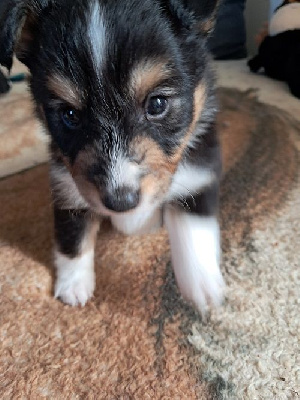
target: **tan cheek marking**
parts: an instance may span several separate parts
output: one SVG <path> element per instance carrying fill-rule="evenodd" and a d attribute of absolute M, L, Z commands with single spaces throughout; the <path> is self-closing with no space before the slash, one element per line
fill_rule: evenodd
<path fill-rule="evenodd" d="M 81 249 L 80 253 L 83 254 L 94 248 L 97 235 L 99 229 L 100 217 L 98 218 L 99 217 L 92 215 L 94 216 L 90 216 L 90 220 L 88 222 L 84 238 L 81 244 Z"/>
<path fill-rule="evenodd" d="M 177 165 L 181 159 L 182 155 L 188 144 L 195 130 L 197 122 L 198 122 L 202 112 L 205 103 L 206 97 L 206 88 L 201 82 L 196 88 L 194 92 L 194 104 L 193 119 L 190 125 L 187 130 L 186 134 L 183 141 L 181 145 L 176 152 L 172 157 L 172 161 Z"/>
<path fill-rule="evenodd" d="M 196 127 L 196 125 L 199 120 L 203 110 L 206 98 L 206 88 L 201 82 L 196 88 L 194 92 L 194 107 L 193 118 L 192 122 L 189 127 L 188 132 L 188 137 L 187 139 L 189 140 Z"/>
<path fill-rule="evenodd" d="M 70 164 L 70 170 L 72 175 L 74 176 L 81 175 L 81 176 L 85 174 L 89 166 L 90 166 L 97 162 L 97 158 L 93 151 L 93 150 L 90 146 L 79 152 L 73 165 L 71 166 Z"/>
<path fill-rule="evenodd" d="M 82 101 L 81 96 L 79 92 L 73 83 L 67 78 L 56 73 L 49 76 L 47 84 L 48 89 L 60 99 L 64 101 L 72 106 L 77 109 L 82 109 Z"/>
<path fill-rule="evenodd" d="M 99 203 L 100 191 L 98 187 L 87 179 L 86 172 L 87 174 L 88 167 L 96 163 L 97 161 L 97 156 L 92 147 L 89 147 L 84 150 L 79 152 L 75 161 L 73 165 L 67 166 L 72 176 L 75 181 L 80 192 L 84 199 L 86 199 L 95 206 Z M 68 163 L 67 159 L 64 163 Z"/>
<path fill-rule="evenodd" d="M 141 192 L 148 195 L 154 195 L 157 191 L 157 181 L 156 183 L 153 175 L 147 175 L 141 182 Z"/>
<path fill-rule="evenodd" d="M 160 192 L 163 193 L 167 190 L 170 184 L 172 176 L 176 169 L 177 165 L 165 155 L 156 142 L 150 138 L 138 137 L 133 141 L 132 147 L 135 154 L 141 155 L 145 155 L 143 165 L 150 173 L 141 180 L 141 189 L 143 193 L 147 193 L 149 195 L 154 195 Z"/>
<path fill-rule="evenodd" d="M 67 169 L 72 176 L 72 169 L 70 161 L 68 157 L 64 155 L 63 154 L 59 148 L 55 148 L 51 153 L 52 158 L 57 161 L 60 162 L 62 161 L 64 165 Z"/>
<path fill-rule="evenodd" d="M 143 102 L 148 94 L 152 90 L 162 81 L 167 78 L 171 75 L 171 71 L 167 67 L 166 62 L 143 61 L 145 62 L 141 63 L 135 68 L 133 70 L 129 84 L 129 90 L 132 95 L 137 98 L 139 102 Z"/>

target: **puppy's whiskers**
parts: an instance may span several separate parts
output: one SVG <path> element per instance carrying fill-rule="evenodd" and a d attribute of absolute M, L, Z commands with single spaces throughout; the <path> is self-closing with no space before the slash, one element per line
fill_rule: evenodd
<path fill-rule="evenodd" d="M 174 201 L 176 203 L 181 206 L 184 210 L 186 210 L 190 211 L 190 208 L 185 197 L 179 192 L 176 191 L 175 194 L 176 194 L 180 197 L 179 198 L 175 198 Z"/>
<path fill-rule="evenodd" d="M 193 194 L 186 186 L 179 182 L 175 180 L 172 181 L 177 185 L 181 186 L 182 187 L 188 192 L 188 196 L 192 197 L 193 203 L 195 206 L 196 202 L 195 198 Z M 200 193 L 197 191 L 195 191 L 195 195 L 197 195 Z M 175 193 L 179 194 L 180 193 L 176 191 Z"/>

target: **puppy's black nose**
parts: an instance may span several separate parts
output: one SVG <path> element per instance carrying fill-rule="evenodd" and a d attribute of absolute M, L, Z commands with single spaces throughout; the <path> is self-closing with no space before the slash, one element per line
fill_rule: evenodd
<path fill-rule="evenodd" d="M 110 210 L 117 212 L 124 212 L 133 209 L 138 205 L 140 197 L 140 192 L 130 187 L 123 186 L 110 193 L 105 195 L 102 200 L 105 207 Z"/>

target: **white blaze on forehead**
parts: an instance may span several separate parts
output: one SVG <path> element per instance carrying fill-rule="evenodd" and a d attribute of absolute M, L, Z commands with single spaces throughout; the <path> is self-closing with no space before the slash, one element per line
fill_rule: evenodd
<path fill-rule="evenodd" d="M 98 0 L 93 0 L 91 4 L 90 14 L 88 24 L 88 35 L 91 45 L 92 54 L 93 60 L 94 65 L 98 68 L 102 65 L 105 57 L 106 37 L 106 30 L 104 20 L 103 12 L 100 7 Z"/>

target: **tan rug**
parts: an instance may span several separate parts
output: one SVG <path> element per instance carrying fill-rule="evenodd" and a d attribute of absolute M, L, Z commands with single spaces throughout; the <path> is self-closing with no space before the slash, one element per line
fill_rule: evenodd
<path fill-rule="evenodd" d="M 300 184 L 299 167 L 300 127 L 292 118 L 275 108 L 258 103 L 251 92 L 245 93 L 227 89 L 220 92 L 224 111 L 220 117 L 221 136 L 224 148 L 225 171 L 221 199 L 221 219 L 223 242 L 223 270 L 228 287 L 225 305 L 204 321 L 179 297 L 169 262 L 170 257 L 167 238 L 164 230 L 140 238 L 123 236 L 112 231 L 108 225 L 103 227 L 97 246 L 97 288 L 94 299 L 83 309 L 63 305 L 52 298 L 53 278 L 51 266 L 52 219 L 46 165 L 0 181 L 0 399 L 6 399 L 230 399 L 297 399 L 300 395 L 300 357 L 299 350 L 300 328 L 299 306 L 300 280 L 299 256 L 300 230 Z"/>
<path fill-rule="evenodd" d="M 31 101 L 31 96 L 26 82 L 14 83 L 10 92 L 0 96 L 0 139 L 1 143 L 0 148 L 0 178 L 7 176 L 39 164 L 44 162 L 48 159 L 47 148 L 47 138 L 34 115 L 33 108 Z M 16 60 L 12 71 L 12 75 L 23 72 L 27 73 L 26 68 Z"/>

